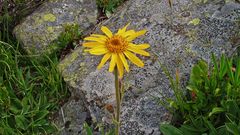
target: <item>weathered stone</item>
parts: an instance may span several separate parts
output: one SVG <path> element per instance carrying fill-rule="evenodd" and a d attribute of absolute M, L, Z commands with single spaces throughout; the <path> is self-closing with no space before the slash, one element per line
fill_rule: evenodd
<path fill-rule="evenodd" d="M 23 44 L 24 49 L 28 52 L 32 54 L 41 54 L 45 52 L 45 51 L 49 51 L 49 46 L 52 41 L 56 40 L 60 33 L 64 31 L 64 26 L 67 25 L 78 24 L 81 30 L 86 31 L 90 29 L 96 23 L 97 19 L 97 8 L 95 0 L 51 0 L 46 2 L 42 5 L 33 13 L 29 16 L 21 23 L 15 27 L 14 32 L 16 36 Z"/>
<path fill-rule="evenodd" d="M 84 122 L 90 118 L 89 112 L 84 105 L 84 101 L 81 99 L 72 99 L 70 98 L 69 102 L 62 107 L 61 108 L 58 113 L 56 117 L 58 118 L 54 119 L 54 123 L 60 128 L 60 133 L 58 134 L 64 135 L 68 135 L 80 134 L 83 130 L 83 126 Z"/>
<path fill-rule="evenodd" d="M 134 42 L 139 43 L 149 43 L 152 47 L 147 51 L 151 52 L 151 57 L 141 57 L 145 62 L 144 68 L 138 68 L 131 64 L 131 71 L 124 76 L 125 89 L 126 91 L 122 105 L 121 119 L 122 123 L 121 130 L 122 134 L 133 135 L 149 134 L 154 135 L 160 134 L 159 126 L 161 122 L 170 120 L 169 114 L 162 106 L 158 104 L 155 98 L 164 98 L 161 96 L 169 97 L 173 96 L 169 81 L 163 72 L 158 62 L 159 60 L 173 74 L 178 67 L 183 83 L 187 80 L 192 66 L 200 59 L 210 61 L 211 53 L 219 56 L 223 53 L 231 55 L 237 46 L 230 41 L 231 37 L 238 35 L 239 26 L 235 20 L 240 17 L 240 4 L 234 3 L 225 3 L 224 0 L 209 1 L 206 3 L 198 3 L 191 0 L 186 0 L 174 1 L 172 9 L 169 6 L 167 0 L 128 0 L 116 14 L 102 24 L 108 26 L 111 30 L 115 32 L 129 22 L 131 22 L 130 29 L 138 30 L 147 29 L 148 33 Z M 111 116 L 109 112 L 106 111 L 105 106 L 114 103 L 114 86 L 113 75 L 107 72 L 108 64 L 101 70 L 96 69 L 101 57 L 89 55 L 83 52 L 83 48 L 79 47 L 71 54 L 60 63 L 59 67 L 66 81 L 73 89 L 71 92 L 73 97 L 78 97 L 86 101 L 86 107 L 89 111 L 93 121 L 106 124 Z M 200 23 L 195 25 L 188 23 L 195 18 L 200 18 Z M 100 32 L 99 27 L 95 32 Z"/>

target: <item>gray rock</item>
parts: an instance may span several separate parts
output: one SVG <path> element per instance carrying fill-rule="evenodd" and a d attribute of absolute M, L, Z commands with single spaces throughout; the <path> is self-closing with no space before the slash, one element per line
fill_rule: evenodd
<path fill-rule="evenodd" d="M 198 3 L 191 0 L 184 0 L 174 1 L 172 9 L 169 6 L 167 1 L 163 0 L 129 0 L 122 6 L 116 14 L 101 24 L 108 26 L 111 30 L 115 32 L 129 22 L 131 22 L 130 29 L 139 30 L 144 29 L 148 30 L 147 34 L 134 42 L 139 43 L 149 43 L 152 47 L 147 50 L 151 53 L 151 57 L 141 57 L 145 62 L 144 68 L 138 68 L 131 64 L 131 70 L 129 74 L 125 74 L 124 79 L 126 93 L 122 104 L 121 121 L 121 133 L 128 135 L 145 134 L 150 135 L 156 135 L 160 134 L 159 126 L 161 122 L 172 120 L 167 110 L 156 102 L 155 98 L 172 97 L 173 93 L 171 89 L 169 81 L 163 72 L 158 62 L 158 60 L 174 75 L 176 69 L 179 69 L 182 81 L 186 83 L 192 67 L 200 58 L 210 62 L 211 52 L 218 56 L 224 53 L 230 56 L 237 47 L 230 39 L 238 34 L 239 26 L 236 21 L 240 14 L 240 4 L 234 3 L 229 3 L 225 4 L 224 0 L 209 1 L 206 3 Z M 85 106 L 89 111 L 92 118 L 93 122 L 108 124 L 111 113 L 107 112 L 104 106 L 108 104 L 114 104 L 114 86 L 113 75 L 107 72 L 108 62 L 101 71 L 96 69 L 101 57 L 93 56 L 83 52 L 83 48 L 79 47 L 71 54 L 62 61 L 59 66 L 66 82 L 73 88 L 71 92 L 73 97 L 78 97 L 85 100 Z M 200 20 L 199 24 L 190 24 L 189 22 L 198 17 Z M 99 27 L 94 33 L 100 33 Z"/>
<path fill-rule="evenodd" d="M 47 51 L 51 51 L 49 48 L 50 43 L 56 39 L 60 34 L 60 33 L 64 31 L 64 25 L 78 24 L 81 30 L 86 32 L 89 28 L 93 27 L 97 20 L 97 8 L 95 0 L 51 0 L 46 2 L 42 5 L 33 13 L 31 15 L 24 19 L 24 21 L 14 28 L 14 33 L 16 36 L 23 44 L 24 49 L 31 54 L 41 54 Z"/>
<path fill-rule="evenodd" d="M 60 128 L 60 135 L 69 135 L 80 134 L 83 130 L 83 126 L 82 126 L 86 120 L 90 118 L 89 116 L 89 112 L 84 105 L 84 100 L 77 98 L 73 98 L 75 99 L 70 99 L 68 103 L 63 106 L 62 106 L 53 122 Z"/>

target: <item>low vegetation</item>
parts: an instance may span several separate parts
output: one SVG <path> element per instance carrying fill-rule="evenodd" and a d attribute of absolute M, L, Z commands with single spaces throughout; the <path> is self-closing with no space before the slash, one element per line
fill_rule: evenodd
<path fill-rule="evenodd" d="M 0 134 L 4 135 L 33 134 L 47 134 L 56 133 L 58 130 L 56 126 L 50 120 L 54 118 L 54 113 L 56 113 L 60 106 L 66 100 L 69 95 L 66 84 L 64 82 L 57 68 L 60 53 L 57 51 L 50 55 L 44 55 L 43 57 L 44 61 L 39 61 L 39 57 L 26 54 L 12 34 L 12 31 L 14 27 L 20 20 L 24 16 L 41 3 L 41 1 L 26 1 L 22 0 L 18 1 L 11 1 L 5 0 L 1 8 L 0 25 L 0 68 L 1 66 L 0 75 L 0 116 L 1 120 L 0 123 Z M 58 43 L 63 48 L 81 35 L 76 30 L 76 26 L 67 26 L 65 31 L 58 39 L 59 42 L 53 42 L 56 44 Z"/>
<path fill-rule="evenodd" d="M 108 17 L 115 11 L 117 7 L 123 3 L 123 2 L 127 0 L 96 0 L 98 7 L 104 14 L 104 15 Z"/>
<path fill-rule="evenodd" d="M 57 65 L 58 61 L 57 57 L 51 59 L 47 56 L 45 56 L 46 61 L 43 63 L 39 63 L 38 60 L 33 57 L 26 55 L 20 51 L 18 44 L 11 45 L 7 43 L 0 41 L 0 68 L 1 66 L 0 75 L 0 115 L 1 119 L 0 124 L 0 134 L 8 135 L 19 134 L 48 134 L 58 131 L 54 124 L 50 122 L 50 116 L 53 116 L 53 114 L 59 107 L 60 103 L 64 101 L 64 100 L 68 94 L 67 88 L 64 82 L 57 69 Z"/>
<path fill-rule="evenodd" d="M 220 135 L 233 134 L 235 135 L 240 134 L 240 67 L 240 63 L 239 58 L 231 59 L 233 58 L 228 58 L 223 55 L 220 59 L 216 59 L 215 56 L 212 56 L 212 65 L 208 66 L 208 65 L 205 61 L 201 61 L 193 67 L 188 85 L 186 88 L 181 88 L 180 84 L 179 75 L 178 71 L 176 74 L 176 79 L 170 78 L 171 82 L 175 95 L 175 99 L 166 99 L 160 102 L 165 105 L 173 115 L 173 120 L 171 124 L 161 124 L 161 131 L 166 135 L 190 135 L 209 134 Z"/>

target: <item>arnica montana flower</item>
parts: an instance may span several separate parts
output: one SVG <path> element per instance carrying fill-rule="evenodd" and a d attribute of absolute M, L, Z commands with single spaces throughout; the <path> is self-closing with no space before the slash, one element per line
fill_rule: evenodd
<path fill-rule="evenodd" d="M 102 68 L 105 63 L 110 59 L 112 59 L 110 61 L 109 72 L 112 72 L 115 68 L 116 65 L 119 73 L 119 77 L 122 78 L 124 73 L 124 67 L 128 73 L 129 71 L 129 66 L 127 60 L 128 59 L 137 66 L 142 67 L 144 66 L 144 63 L 134 54 L 140 54 L 144 56 L 150 56 L 150 54 L 143 49 L 147 49 L 151 46 L 148 44 L 136 44 L 132 43 L 133 40 L 140 36 L 145 34 L 146 30 L 137 31 L 131 30 L 127 30 L 127 28 L 129 24 L 126 25 L 126 26 L 121 29 L 119 29 L 117 33 L 113 34 L 107 27 L 103 26 L 101 28 L 102 32 L 106 35 L 92 34 L 88 37 L 87 37 L 83 39 L 90 42 L 83 43 L 83 46 L 89 48 L 87 51 L 91 54 L 96 55 L 104 55 L 99 65 L 98 64 L 98 69 Z"/>

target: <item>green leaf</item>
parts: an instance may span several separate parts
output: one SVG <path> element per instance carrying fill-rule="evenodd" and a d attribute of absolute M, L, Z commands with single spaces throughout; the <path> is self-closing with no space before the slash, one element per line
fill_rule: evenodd
<path fill-rule="evenodd" d="M 217 135 L 217 131 L 211 122 L 212 121 L 208 121 L 205 117 L 203 118 L 204 122 L 210 131 L 210 135 Z"/>
<path fill-rule="evenodd" d="M 238 105 L 236 100 L 227 100 L 224 105 L 224 109 L 225 108 L 227 113 L 226 114 L 229 120 L 231 121 L 235 120 L 239 120 L 239 118 L 238 117 L 240 113 L 240 109 Z"/>
<path fill-rule="evenodd" d="M 84 123 L 84 128 L 87 135 L 93 135 L 93 131 L 92 131 L 91 127 L 89 127 L 87 123 Z"/>
<path fill-rule="evenodd" d="M 49 126 L 45 126 L 44 131 L 45 129 L 47 133 L 54 133 L 55 132 L 56 134 L 57 129 L 58 131 L 57 126 L 51 125 L 47 125 Z"/>
<path fill-rule="evenodd" d="M 219 96 L 220 94 L 221 89 L 217 88 L 216 88 L 214 92 L 215 97 L 216 96 Z"/>
<path fill-rule="evenodd" d="M 24 130 L 26 130 L 28 124 L 28 120 L 22 115 L 16 115 L 15 117 L 16 125 L 20 128 Z"/>
<path fill-rule="evenodd" d="M 37 120 L 34 120 L 31 124 L 31 126 L 36 127 L 38 127 L 36 126 L 40 127 L 44 125 L 48 125 L 49 124 L 46 119 L 41 119 Z"/>
<path fill-rule="evenodd" d="M 183 135 L 183 132 L 177 128 L 169 124 L 161 124 L 160 129 L 161 132 L 165 135 Z"/>
<path fill-rule="evenodd" d="M 112 13 L 108 11 L 106 11 L 106 15 L 108 18 L 111 17 Z"/>
<path fill-rule="evenodd" d="M 203 132 L 200 128 L 196 128 L 192 125 L 182 125 L 180 128 L 180 129 L 184 134 L 185 135 L 198 135 Z"/>
<path fill-rule="evenodd" d="M 37 112 L 35 116 L 37 120 L 35 121 L 45 118 L 49 113 L 49 111 L 48 110 L 45 110 Z"/>
<path fill-rule="evenodd" d="M 217 128 L 217 135 L 228 135 L 229 133 L 227 130 L 225 125 L 223 125 Z"/>
<path fill-rule="evenodd" d="M 214 114 L 216 114 L 220 113 L 225 112 L 225 109 L 220 107 L 217 107 L 213 108 L 211 112 L 210 112 L 208 116 L 210 117 Z"/>
<path fill-rule="evenodd" d="M 235 123 L 225 123 L 227 130 L 228 131 L 234 134 L 235 135 L 239 135 L 240 134 L 240 130 Z"/>
<path fill-rule="evenodd" d="M 200 23 L 200 19 L 198 18 L 196 18 L 192 20 L 187 24 L 193 24 L 194 26 L 199 24 Z"/>
<path fill-rule="evenodd" d="M 220 77 L 219 75 L 220 79 L 221 81 L 226 74 L 227 72 L 227 63 L 226 62 L 227 60 L 224 55 L 222 55 L 220 63 L 220 69 L 219 73 Z"/>
<path fill-rule="evenodd" d="M 10 108 L 11 111 L 15 114 L 20 113 L 18 112 L 22 111 L 22 104 L 20 100 L 16 98 L 14 98 L 10 101 L 12 101 Z"/>
<path fill-rule="evenodd" d="M 171 108 L 179 109 L 178 108 L 178 106 L 175 101 L 169 101 L 169 104 Z"/>

